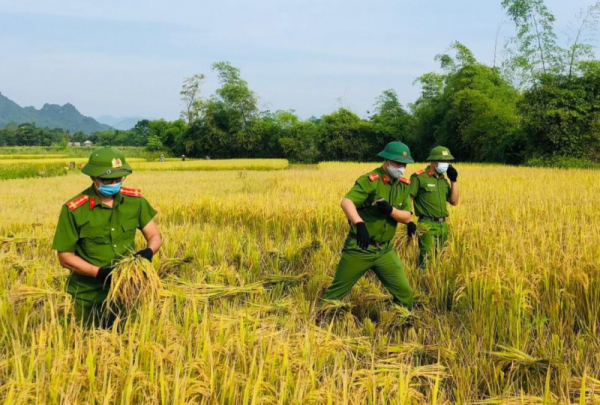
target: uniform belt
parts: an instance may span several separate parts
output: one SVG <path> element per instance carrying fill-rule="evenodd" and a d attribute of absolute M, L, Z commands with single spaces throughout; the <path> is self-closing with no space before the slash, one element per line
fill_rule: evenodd
<path fill-rule="evenodd" d="M 442 223 L 446 221 L 446 217 L 429 217 L 423 216 L 418 218 L 421 220 L 428 220 L 430 221 Z"/>
<path fill-rule="evenodd" d="M 391 241 L 380 242 L 376 242 L 372 240 L 370 240 L 369 243 L 370 246 L 379 247 L 383 246 L 390 243 Z M 350 235 L 355 239 L 356 239 L 357 235 L 351 232 L 350 231 Z"/>

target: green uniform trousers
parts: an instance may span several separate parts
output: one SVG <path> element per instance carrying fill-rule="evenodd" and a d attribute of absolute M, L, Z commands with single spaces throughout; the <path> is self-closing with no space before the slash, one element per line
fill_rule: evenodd
<path fill-rule="evenodd" d="M 105 285 L 101 282 L 89 277 L 77 275 L 74 274 L 68 279 L 66 288 L 67 292 L 73 297 L 75 313 L 75 318 L 77 322 L 87 328 L 94 327 L 110 328 L 113 324 L 116 318 L 112 311 L 109 310 L 105 304 L 109 289 L 109 285 Z"/>
<path fill-rule="evenodd" d="M 429 229 L 427 232 L 420 236 L 418 241 L 419 245 L 419 254 L 418 263 L 419 267 L 424 268 L 429 257 L 438 253 L 444 246 L 448 237 L 448 226 L 446 222 L 441 223 L 429 220 L 423 219 L 418 222 L 426 224 Z"/>
<path fill-rule="evenodd" d="M 330 300 L 340 300 L 348 294 L 353 286 L 369 269 L 373 270 L 378 278 L 393 297 L 395 303 L 399 304 L 411 309 L 413 305 L 413 292 L 404 270 L 404 266 L 394 250 L 391 242 L 385 243 L 378 247 L 371 246 L 366 250 L 360 249 L 356 244 L 355 235 L 350 235 L 345 241 L 342 257 L 337 267 L 333 282 L 324 294 L 323 299 Z"/>

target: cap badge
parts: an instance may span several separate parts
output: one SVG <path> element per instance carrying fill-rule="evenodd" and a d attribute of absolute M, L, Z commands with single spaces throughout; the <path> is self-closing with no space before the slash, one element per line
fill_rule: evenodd
<path fill-rule="evenodd" d="M 122 163 L 120 159 L 118 158 L 116 158 L 112 160 L 112 168 L 118 168 L 122 167 Z"/>
<path fill-rule="evenodd" d="M 403 153 L 403 156 L 407 156 L 407 152 L 405 150 Z"/>
<path fill-rule="evenodd" d="M 445 156 L 449 155 L 448 154 L 448 151 L 444 150 L 443 152 L 442 150 L 442 155 Z"/>

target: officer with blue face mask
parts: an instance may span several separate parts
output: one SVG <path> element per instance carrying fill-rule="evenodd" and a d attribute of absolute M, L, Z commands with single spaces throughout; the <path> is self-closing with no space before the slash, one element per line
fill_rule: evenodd
<path fill-rule="evenodd" d="M 161 236 L 157 226 L 153 219 L 157 213 L 143 196 L 140 189 L 122 187 L 123 181 L 133 171 L 122 152 L 115 147 L 104 147 L 94 151 L 81 171 L 92 179 L 93 184 L 63 205 L 59 219 L 53 243 L 53 249 L 57 251 L 60 264 L 71 272 L 66 287 L 67 292 L 74 298 L 76 320 L 87 326 L 95 325 L 109 327 L 114 320 L 114 315 L 104 305 L 109 289 L 114 265 L 119 259 L 133 251 L 136 229 L 140 230 L 146 240 L 146 247 L 135 254 L 151 261 L 161 244 Z"/>
<path fill-rule="evenodd" d="M 432 149 L 428 158 L 429 166 L 423 170 L 416 171 L 411 177 L 410 193 L 413 201 L 416 216 L 419 217 L 419 222 L 427 225 L 428 231 L 419 237 L 419 267 L 425 267 L 427 258 L 443 247 L 448 237 L 448 226 L 446 221 L 449 215 L 447 202 L 454 206 L 458 204 L 459 194 L 457 179 L 459 173 L 449 162 L 454 159 L 447 147 L 439 146 Z"/>

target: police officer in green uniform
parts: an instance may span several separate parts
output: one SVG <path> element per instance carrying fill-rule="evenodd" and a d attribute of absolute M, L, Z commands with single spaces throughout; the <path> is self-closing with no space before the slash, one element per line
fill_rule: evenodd
<path fill-rule="evenodd" d="M 404 266 L 394 250 L 392 240 L 395 234 L 398 222 L 407 224 L 413 235 L 417 227 L 412 220 L 412 206 L 409 190 L 410 181 L 402 177 L 408 163 L 413 163 L 409 148 L 401 142 L 393 142 L 388 144 L 378 156 L 385 160 L 382 166 L 360 177 L 342 201 L 341 206 L 351 226 L 349 234 L 344 244 L 342 257 L 336 270 L 334 280 L 323 296 L 324 300 L 339 300 L 348 294 L 353 286 L 369 269 L 373 270 L 379 279 L 392 295 L 394 302 L 411 309 L 413 304 L 413 293 L 404 270 Z"/>
<path fill-rule="evenodd" d="M 65 290 L 74 298 L 76 320 L 88 326 L 110 327 L 114 321 L 114 316 L 104 305 L 110 286 L 111 274 L 117 260 L 133 251 L 136 229 L 140 229 L 147 242 L 146 248 L 134 253 L 150 261 L 161 245 L 161 236 L 157 226 L 153 220 L 156 212 L 142 195 L 141 190 L 122 187 L 123 179 L 133 171 L 121 151 L 113 147 L 104 147 L 94 151 L 81 171 L 91 177 L 93 184 L 68 202 L 62 207 L 53 243 L 53 249 L 57 251 L 60 264 L 71 271 Z"/>
<path fill-rule="evenodd" d="M 448 226 L 446 222 L 449 213 L 447 207 L 447 202 L 454 206 L 458 204 L 459 194 L 457 179 L 459 174 L 450 163 L 454 159 L 447 147 L 439 146 L 432 149 L 428 158 L 429 166 L 414 173 L 411 177 L 410 193 L 414 203 L 415 214 L 419 218 L 419 222 L 426 224 L 429 230 L 419 237 L 419 254 L 418 265 L 423 268 L 426 263 L 427 258 L 443 247 L 448 237 Z M 449 181 L 443 176 L 446 172 Z"/>

